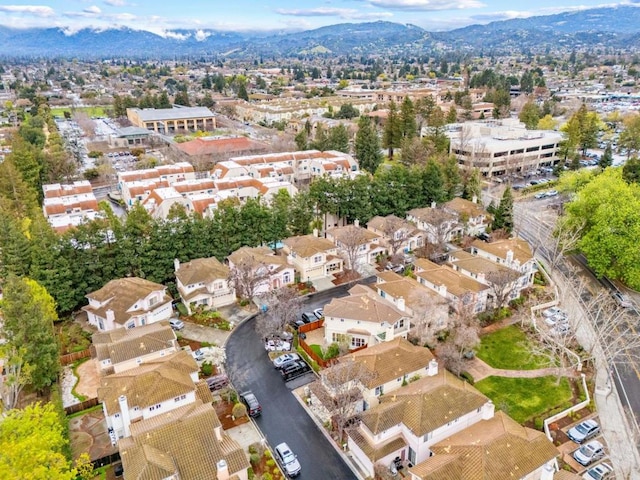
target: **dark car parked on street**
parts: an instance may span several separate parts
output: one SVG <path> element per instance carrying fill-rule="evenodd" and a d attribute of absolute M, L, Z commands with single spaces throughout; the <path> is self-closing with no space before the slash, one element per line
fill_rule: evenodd
<path fill-rule="evenodd" d="M 308 364 L 302 360 L 297 360 L 295 361 L 289 362 L 280 369 L 281 374 L 284 380 L 287 381 L 298 377 L 305 374 L 311 370 Z"/>
<path fill-rule="evenodd" d="M 261 415 L 262 410 L 261 406 L 256 397 L 251 391 L 247 391 L 240 393 L 240 399 L 247 409 L 247 414 L 252 417 L 256 417 Z"/>

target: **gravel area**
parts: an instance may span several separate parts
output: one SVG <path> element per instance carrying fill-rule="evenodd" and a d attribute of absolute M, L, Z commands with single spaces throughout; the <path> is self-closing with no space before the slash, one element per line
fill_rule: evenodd
<path fill-rule="evenodd" d="M 77 384 L 78 378 L 74 374 L 72 368 L 68 366 L 63 367 L 62 380 L 62 396 L 63 406 L 66 407 L 79 403 L 81 401 L 75 397 L 72 392 L 73 387 Z"/>

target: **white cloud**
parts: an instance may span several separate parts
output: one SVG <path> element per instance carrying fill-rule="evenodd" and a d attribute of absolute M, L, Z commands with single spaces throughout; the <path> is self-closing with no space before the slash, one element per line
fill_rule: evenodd
<path fill-rule="evenodd" d="M 211 34 L 212 33 L 201 30 L 197 30 L 194 38 L 198 41 L 203 41 L 208 37 L 211 35 Z"/>
<path fill-rule="evenodd" d="M 336 8 L 324 7 L 317 7 L 319 8 L 307 9 L 277 9 L 276 13 L 286 16 L 303 17 L 314 17 L 335 16 L 343 19 L 362 20 L 368 20 L 382 18 L 388 18 L 393 16 L 393 14 L 389 12 L 361 12 L 355 9 Z"/>
<path fill-rule="evenodd" d="M 4 12 L 31 15 L 39 17 L 51 17 L 55 16 L 55 12 L 52 8 L 47 6 L 27 5 L 9 5 L 1 6 L 0 4 L 0 11 Z"/>
<path fill-rule="evenodd" d="M 105 0 L 104 3 L 111 6 L 121 7 L 126 5 L 126 2 L 123 0 Z"/>
<path fill-rule="evenodd" d="M 485 4 L 477 0 L 391 0 L 367 0 L 369 4 L 376 7 L 394 10 L 415 11 L 431 11 L 454 10 L 485 7 Z"/>
<path fill-rule="evenodd" d="M 84 14 L 85 13 L 95 15 L 102 13 L 101 9 L 97 6 L 94 5 L 83 9 Z"/>

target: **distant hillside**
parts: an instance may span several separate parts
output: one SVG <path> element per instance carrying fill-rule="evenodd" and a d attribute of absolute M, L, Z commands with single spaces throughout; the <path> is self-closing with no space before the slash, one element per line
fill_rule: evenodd
<path fill-rule="evenodd" d="M 22 30 L 0 27 L 0 57 L 59 57 L 98 58 L 128 57 L 135 58 L 169 58 L 195 56 L 209 58 L 222 55 L 240 58 L 258 55 L 292 57 L 300 55 L 350 55 L 402 53 L 411 54 L 425 54 L 445 50 L 463 50 L 476 53 L 490 50 L 496 53 L 511 51 L 527 51 L 533 48 L 565 46 L 601 46 L 617 48 L 640 48 L 640 7 L 617 6 L 495 22 L 485 25 L 474 25 L 447 32 L 428 32 L 417 26 L 385 22 L 339 24 L 308 31 L 267 35 L 216 31 L 172 31 L 163 37 L 149 32 L 123 28 L 100 31 L 85 29 L 69 35 L 60 29 L 32 29 Z"/>

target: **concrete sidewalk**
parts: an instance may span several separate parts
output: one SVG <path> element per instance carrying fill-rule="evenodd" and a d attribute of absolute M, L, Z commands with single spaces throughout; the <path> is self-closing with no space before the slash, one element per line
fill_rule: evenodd
<path fill-rule="evenodd" d="M 526 370 L 513 370 L 497 369 L 492 367 L 477 357 L 465 362 L 465 371 L 472 375 L 475 383 L 488 377 L 493 376 L 515 378 L 535 378 L 547 376 L 559 376 L 576 378 L 580 378 L 580 373 L 570 368 L 560 368 L 552 367 L 540 369 Z"/>

